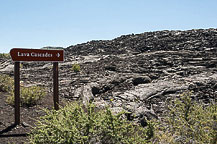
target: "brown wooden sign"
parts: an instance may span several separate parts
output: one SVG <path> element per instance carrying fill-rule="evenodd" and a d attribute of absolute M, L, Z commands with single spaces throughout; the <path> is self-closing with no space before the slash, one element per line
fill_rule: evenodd
<path fill-rule="evenodd" d="M 12 50 L 11 48 L 10 54 L 13 61 L 15 61 L 14 66 L 14 83 L 15 109 L 15 125 L 19 125 L 20 123 L 20 61 L 48 61 L 53 62 L 53 93 L 54 109 L 57 110 L 59 109 L 59 98 L 58 93 L 59 95 L 58 72 L 58 62 L 64 61 L 64 51 L 62 50 L 54 50 L 34 49 L 29 49 L 13 48 Z"/>
<path fill-rule="evenodd" d="M 42 61 L 59 62 L 64 61 L 64 51 L 62 50 L 53 50 L 37 49 L 25 49 L 17 48 L 13 48 L 12 50 L 11 48 L 10 54 L 13 61 Z"/>

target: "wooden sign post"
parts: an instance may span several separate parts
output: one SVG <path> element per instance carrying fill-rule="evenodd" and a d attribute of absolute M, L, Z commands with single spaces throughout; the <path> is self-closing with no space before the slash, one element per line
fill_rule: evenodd
<path fill-rule="evenodd" d="M 20 124 L 20 62 L 15 62 L 14 69 L 14 95 L 15 99 L 14 97 L 15 101 L 15 122 L 16 126 L 18 124 Z"/>
<path fill-rule="evenodd" d="M 20 62 L 23 61 L 44 61 L 53 62 L 53 93 L 54 109 L 57 110 L 59 109 L 59 100 L 58 91 L 59 93 L 58 84 L 58 62 L 60 62 L 64 61 L 64 51 L 62 50 L 54 50 L 34 49 L 27 49 L 13 48 L 15 49 L 11 49 L 10 54 L 13 61 L 15 61 L 14 70 L 14 86 L 15 106 L 15 125 L 19 125 L 20 123 Z"/>
<path fill-rule="evenodd" d="M 58 92 L 59 94 L 58 89 L 58 62 L 54 62 L 53 65 L 53 98 L 55 111 L 56 110 L 60 109 L 59 108 L 59 99 Z"/>

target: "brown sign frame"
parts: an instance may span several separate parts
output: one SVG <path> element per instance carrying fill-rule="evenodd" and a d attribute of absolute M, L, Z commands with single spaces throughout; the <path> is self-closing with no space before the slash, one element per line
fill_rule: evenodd
<path fill-rule="evenodd" d="M 11 49 L 10 53 L 13 61 L 15 61 L 14 66 L 14 83 L 15 109 L 15 125 L 19 125 L 20 123 L 20 61 L 25 61 L 23 62 L 30 61 L 40 61 L 53 62 L 53 96 L 54 108 L 55 110 L 59 110 L 59 86 L 58 77 L 59 73 L 58 68 L 58 62 L 63 62 L 64 60 L 64 51 L 62 50 L 51 50 L 33 49 L 28 49 L 14 48 L 12 49 Z M 55 55 L 59 53 L 61 56 L 61 58 L 57 58 L 47 59 L 48 58 L 43 59 L 33 58 L 35 59 L 30 58 L 31 52 L 38 53 L 46 53 L 50 54 Z M 18 56 L 18 52 L 22 52 L 27 54 L 26 55 L 22 57 L 16 56 L 16 53 Z M 26 53 L 29 53 L 29 56 L 27 56 L 28 54 Z"/>
<path fill-rule="evenodd" d="M 55 62 L 63 62 L 64 60 L 64 50 L 54 50 L 38 49 L 26 49 L 18 48 L 14 48 L 10 50 L 10 54 L 13 61 L 38 61 Z"/>

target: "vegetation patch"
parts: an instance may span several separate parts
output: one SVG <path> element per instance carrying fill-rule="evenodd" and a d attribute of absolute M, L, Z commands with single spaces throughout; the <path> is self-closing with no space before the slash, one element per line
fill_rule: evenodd
<path fill-rule="evenodd" d="M 13 82 L 14 84 L 13 78 L 10 77 L 10 76 L 3 74 L 1 74 L 0 77 L 0 92 L 8 92 L 12 91 L 13 87 Z"/>
<path fill-rule="evenodd" d="M 78 64 L 73 64 L 72 66 L 72 70 L 77 73 L 78 72 L 80 72 L 80 65 Z"/>
<path fill-rule="evenodd" d="M 46 94 L 46 89 L 42 87 L 36 86 L 26 87 L 22 87 L 21 85 L 20 92 L 20 96 L 21 106 L 31 106 L 36 105 L 39 100 L 43 98 Z M 3 74 L 1 74 L 0 77 L 0 92 L 8 92 L 9 94 L 6 100 L 7 103 L 11 105 L 14 105 L 14 80 L 10 76 Z"/>
<path fill-rule="evenodd" d="M 71 103 L 58 111 L 52 110 L 46 110 L 46 115 L 41 117 L 36 126 L 32 131 L 29 137 L 31 143 L 35 144 L 38 143 L 53 143 L 76 144 L 93 144 L 97 143 L 114 144 L 134 144 L 157 143 L 172 143 L 176 144 L 187 143 L 205 143 L 216 144 L 217 140 L 217 106 L 215 102 L 205 106 L 203 103 L 198 103 L 192 100 L 190 91 L 181 95 L 179 99 L 176 99 L 169 104 L 169 108 L 168 115 L 161 119 L 149 121 L 148 126 L 144 128 L 133 123 L 123 119 L 125 113 L 123 112 L 113 115 L 110 109 L 100 110 L 96 108 L 94 104 L 88 104 L 87 106 L 77 103 Z"/>
<path fill-rule="evenodd" d="M 123 119 L 124 111 L 116 115 L 113 115 L 110 109 L 100 110 L 96 108 L 94 104 L 88 104 L 87 106 L 77 103 L 73 103 L 66 106 L 58 111 L 52 110 L 53 111 L 45 110 L 47 114 L 41 117 L 36 126 L 33 130 L 30 136 L 30 143 L 36 144 L 39 143 L 49 143 L 72 144 L 93 144 L 97 143 L 114 144 L 139 144 L 148 142 L 149 136 L 151 132 L 151 126 L 147 128 L 143 128 L 137 125 L 127 121 Z"/>
<path fill-rule="evenodd" d="M 6 59 L 10 59 L 11 58 L 9 53 L 0 53 L 0 58 Z"/>
<path fill-rule="evenodd" d="M 25 106 L 29 107 L 37 104 L 39 100 L 41 100 L 46 94 L 46 90 L 44 88 L 37 86 L 33 86 L 29 87 L 21 87 L 20 94 L 20 98 L 21 106 Z M 7 103 L 11 105 L 14 105 L 14 93 L 10 93 L 12 94 L 7 98 Z"/>
<path fill-rule="evenodd" d="M 217 142 L 217 105 L 215 101 L 210 104 L 207 106 L 202 103 L 198 103 L 192 100 L 191 97 L 191 92 L 186 92 L 186 93 L 181 94 L 180 99 L 176 99 L 172 102 L 170 103 L 168 116 L 163 119 L 162 120 L 157 122 L 155 126 L 155 142 L 172 143 L 205 143 L 216 144 Z"/>

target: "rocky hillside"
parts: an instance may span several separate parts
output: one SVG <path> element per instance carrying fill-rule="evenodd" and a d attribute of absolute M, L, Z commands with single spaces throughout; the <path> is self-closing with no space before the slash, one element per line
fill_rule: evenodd
<path fill-rule="evenodd" d="M 112 40 L 94 41 L 67 47 L 65 50 L 65 61 L 59 64 L 60 70 L 59 74 L 60 88 L 60 92 L 61 98 L 72 100 L 77 100 L 81 99 L 85 104 L 88 101 L 93 101 L 97 106 L 102 107 L 109 105 L 115 113 L 124 109 L 135 115 L 132 117 L 131 113 L 127 117 L 131 120 L 138 120 L 142 123 L 144 118 L 160 117 L 165 109 L 166 101 L 177 96 L 184 91 L 189 90 L 193 90 L 194 92 L 192 97 L 197 100 L 201 100 L 206 103 L 212 100 L 217 100 L 217 39 L 217 29 L 197 29 L 199 30 L 177 31 L 165 31 L 147 32 L 140 34 L 125 35 Z M 24 85 L 33 85 L 33 84 L 46 86 L 52 92 L 52 63 L 30 63 L 23 63 L 21 79 Z M 0 59 L 0 72 L 9 74 L 13 77 L 13 62 L 10 60 Z M 76 73 L 72 69 L 72 64 L 79 64 L 81 67 L 81 71 Z"/>

